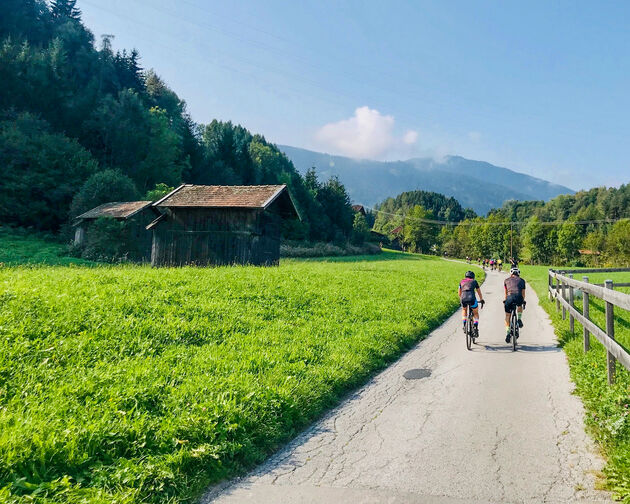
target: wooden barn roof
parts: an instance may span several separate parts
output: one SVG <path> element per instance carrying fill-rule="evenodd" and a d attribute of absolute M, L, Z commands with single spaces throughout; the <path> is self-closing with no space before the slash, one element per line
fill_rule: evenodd
<path fill-rule="evenodd" d="M 153 204 L 157 207 L 189 207 L 265 209 L 283 194 L 290 199 L 286 185 L 229 186 L 215 186 L 184 184 Z M 291 201 L 290 205 L 297 216 L 294 205 Z"/>
<path fill-rule="evenodd" d="M 353 211 L 357 213 L 360 213 L 365 216 L 366 214 L 366 212 L 364 206 L 359 204 L 353 204 L 352 207 Z"/>
<path fill-rule="evenodd" d="M 152 202 L 150 201 L 136 201 L 132 202 L 111 202 L 103 204 L 84 213 L 78 216 L 76 219 L 94 219 L 102 217 L 108 217 L 122 219 L 126 219 L 151 206 Z"/>

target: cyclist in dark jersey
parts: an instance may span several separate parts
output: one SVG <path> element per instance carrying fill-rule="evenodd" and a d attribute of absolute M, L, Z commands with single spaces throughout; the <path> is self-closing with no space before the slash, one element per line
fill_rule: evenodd
<path fill-rule="evenodd" d="M 525 299 L 525 281 L 520 276 L 520 270 L 516 267 L 512 267 L 510 271 L 510 276 L 504 282 L 504 290 L 505 294 L 504 303 L 505 307 L 506 343 L 510 343 L 510 320 L 511 312 L 514 306 L 517 306 L 518 326 L 523 328 L 522 315 L 522 311 L 526 304 Z"/>
<path fill-rule="evenodd" d="M 471 271 L 467 271 L 463 280 L 459 283 L 458 292 L 462 308 L 462 315 L 464 327 L 464 331 L 468 314 L 467 312 L 468 306 L 473 310 L 474 324 L 476 333 L 478 334 L 478 325 L 479 319 L 478 304 L 481 303 L 482 307 L 485 303 L 478 283 L 475 279 L 475 274 Z M 475 294 L 475 290 L 479 297 L 479 303 L 475 295 Z"/>

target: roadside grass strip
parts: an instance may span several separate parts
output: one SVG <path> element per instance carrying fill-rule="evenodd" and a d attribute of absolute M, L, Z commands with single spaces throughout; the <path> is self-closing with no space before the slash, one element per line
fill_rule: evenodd
<path fill-rule="evenodd" d="M 606 349 L 591 334 L 589 352 L 585 354 L 583 348 L 582 325 L 575 321 L 575 335 L 569 331 L 569 316 L 563 322 L 561 313 L 556 312 L 555 303 L 549 302 L 547 294 L 547 266 L 522 266 L 522 275 L 536 291 L 540 299 L 540 303 L 550 316 L 560 343 L 567 355 L 572 378 L 576 385 L 576 392 L 582 398 L 586 411 L 585 422 L 589 431 L 598 443 L 608 462 L 604 471 L 606 478 L 606 487 L 613 492 L 617 498 L 626 503 L 630 503 L 630 373 L 617 363 L 616 383 L 610 387 L 607 382 Z M 627 348 L 630 348 L 630 312 L 615 307 L 615 339 Z M 590 317 L 600 328 L 605 328 L 605 303 L 591 295 L 590 300 Z M 590 283 L 601 283 L 608 279 L 619 282 L 630 282 L 630 273 L 588 273 Z M 580 312 L 582 302 L 580 298 L 574 302 Z M 581 275 L 574 273 L 574 278 L 581 280 Z M 618 288 L 624 292 L 630 292 L 628 288 Z"/>
<path fill-rule="evenodd" d="M 208 485 L 245 471 L 261 461 L 340 400 L 343 395 L 364 382 L 445 320 L 459 306 L 455 289 L 467 266 L 436 258 L 387 252 L 378 256 L 346 257 L 331 261 L 283 261 L 279 268 L 242 267 L 155 269 L 144 266 L 60 267 L 0 267 L 0 501 L 18 503 L 88 503 L 193 502 Z"/>

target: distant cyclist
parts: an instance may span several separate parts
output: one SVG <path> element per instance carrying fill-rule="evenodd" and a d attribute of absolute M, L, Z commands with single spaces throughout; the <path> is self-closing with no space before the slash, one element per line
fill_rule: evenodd
<path fill-rule="evenodd" d="M 485 303 L 478 283 L 475 279 L 475 274 L 471 271 L 467 271 L 465 274 L 465 278 L 459 283 L 458 292 L 462 308 L 462 314 L 464 329 L 465 330 L 468 315 L 467 310 L 469 306 L 473 310 L 474 326 L 475 332 L 478 336 L 478 327 L 479 319 L 478 304 L 481 303 L 482 307 Z M 476 291 L 479 298 L 478 302 L 474 292 Z"/>
<path fill-rule="evenodd" d="M 520 276 L 520 270 L 516 267 L 512 267 L 510 271 L 510 276 L 504 280 L 504 291 L 505 295 L 504 300 L 505 311 L 506 343 L 510 343 L 511 336 L 510 333 L 510 320 L 511 312 L 514 306 L 518 307 L 517 309 L 518 325 L 521 329 L 523 327 L 522 316 L 523 309 L 526 305 L 525 296 L 525 282 Z"/>
<path fill-rule="evenodd" d="M 502 261 L 503 260 L 499 259 L 497 261 L 497 269 L 500 271 L 502 271 Z"/>

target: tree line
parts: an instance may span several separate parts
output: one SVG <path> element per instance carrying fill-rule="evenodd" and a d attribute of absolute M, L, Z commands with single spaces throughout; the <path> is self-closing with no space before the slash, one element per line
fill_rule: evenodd
<path fill-rule="evenodd" d="M 0 157 L 0 223 L 57 232 L 78 214 L 107 201 L 126 201 L 154 196 L 181 183 L 237 185 L 264 184 L 287 184 L 304 220 L 286 223 L 284 234 L 293 239 L 319 241 L 348 240 L 352 235 L 354 215 L 346 188 L 335 178 L 320 182 L 314 172 L 302 177 L 288 158 L 266 139 L 230 122 L 213 121 L 209 124 L 196 124 L 188 113 L 185 102 L 152 70 L 143 70 L 138 51 L 113 51 L 110 35 L 103 36 L 97 49 L 94 36 L 83 23 L 75 0 L 53 0 L 49 5 L 43 0 L 5 0 L 0 8 Z"/>
<path fill-rule="evenodd" d="M 461 213 L 455 205 L 451 211 L 455 218 L 447 219 L 442 205 L 444 196 L 418 191 L 403 194 L 377 206 L 376 230 L 386 234 L 409 250 L 443 254 L 454 257 L 489 258 L 516 258 L 534 264 L 557 264 L 581 266 L 630 265 L 630 183 L 616 188 L 596 188 L 571 195 L 561 195 L 549 201 L 507 201 L 501 208 L 493 210 L 485 217 Z"/>

